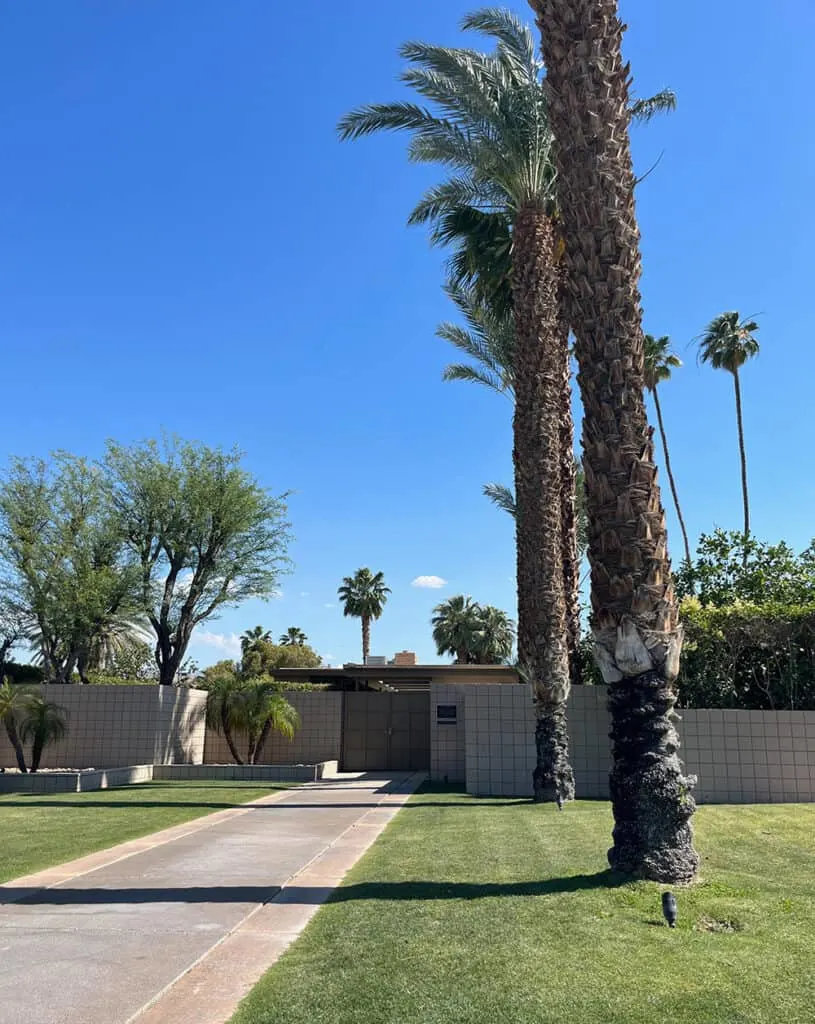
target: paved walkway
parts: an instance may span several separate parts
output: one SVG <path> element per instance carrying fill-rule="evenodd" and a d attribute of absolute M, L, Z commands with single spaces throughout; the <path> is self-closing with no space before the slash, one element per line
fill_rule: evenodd
<path fill-rule="evenodd" d="M 0 1021 L 8 1024 L 224 1024 L 239 1001 L 296 936 L 354 862 L 367 849 L 421 780 L 421 775 L 394 772 L 386 777 L 366 775 L 344 776 L 283 791 L 244 807 L 224 811 L 0 887 Z"/>

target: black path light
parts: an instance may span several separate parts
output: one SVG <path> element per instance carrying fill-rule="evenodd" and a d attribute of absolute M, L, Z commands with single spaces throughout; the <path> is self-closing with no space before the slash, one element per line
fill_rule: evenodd
<path fill-rule="evenodd" d="M 664 892 L 662 895 L 662 908 L 665 919 L 669 927 L 676 928 L 677 912 L 677 904 L 676 899 L 672 892 Z"/>

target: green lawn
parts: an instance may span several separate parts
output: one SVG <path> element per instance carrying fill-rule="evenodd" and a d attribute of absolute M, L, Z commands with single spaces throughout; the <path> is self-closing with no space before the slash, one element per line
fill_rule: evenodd
<path fill-rule="evenodd" d="M 86 793 L 47 794 L 8 794 L 0 797 L 0 883 L 5 881 L 97 851 L 101 849 L 264 796 L 287 785 L 233 782 L 159 781 Z"/>
<path fill-rule="evenodd" d="M 653 1024 L 810 1024 L 815 1018 L 815 805 L 702 807 L 696 817 L 698 846 L 704 857 L 701 884 L 677 893 L 681 918 L 675 931 L 662 924 L 659 886 L 647 883 L 620 884 L 603 869 L 612 819 L 607 803 L 577 802 L 562 813 L 521 802 L 474 799 L 460 793 L 426 790 L 413 798 L 299 939 L 242 1004 L 231 1024 Z"/>

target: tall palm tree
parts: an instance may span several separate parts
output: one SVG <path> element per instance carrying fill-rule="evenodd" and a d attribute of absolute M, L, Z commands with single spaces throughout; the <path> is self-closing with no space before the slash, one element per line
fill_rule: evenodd
<path fill-rule="evenodd" d="M 64 709 L 55 703 L 48 701 L 40 695 L 32 694 L 28 700 L 20 731 L 20 738 L 23 743 L 32 742 L 31 769 L 32 774 L 38 771 L 45 746 L 53 742 L 57 742 L 65 736 L 67 725 Z"/>
<path fill-rule="evenodd" d="M 656 337 L 647 333 L 644 337 L 643 357 L 644 361 L 644 384 L 651 394 L 654 402 L 663 449 L 666 471 L 683 540 L 687 565 L 691 566 L 692 558 L 687 531 L 681 510 L 671 465 L 666 433 L 664 425 L 658 391 L 659 384 L 669 380 L 673 369 L 681 367 L 681 360 L 671 350 L 669 336 Z"/>
<path fill-rule="evenodd" d="M 683 775 L 674 713 L 681 635 L 668 554 L 664 514 L 654 468 L 653 441 L 647 422 L 644 397 L 642 315 L 639 288 L 641 265 L 629 136 L 629 74 L 621 53 L 622 31 L 616 0 L 529 0 L 537 16 L 547 74 L 548 111 L 556 141 L 557 188 L 564 241 L 568 315 L 574 335 L 584 413 L 583 442 L 589 521 L 593 635 L 597 662 L 609 687 L 612 747 L 611 793 L 615 824 L 609 862 L 617 870 L 664 882 L 689 881 L 699 866 L 691 828 L 693 779 Z"/>
<path fill-rule="evenodd" d="M 280 645 L 289 646 L 305 646 L 308 638 L 302 629 L 295 627 L 289 627 L 285 633 L 279 638 Z"/>
<path fill-rule="evenodd" d="M 363 665 L 370 654 L 370 626 L 372 620 L 378 620 L 381 616 L 391 590 L 385 584 L 382 571 L 373 574 L 368 568 L 361 568 L 351 577 L 345 577 L 342 584 L 338 589 L 338 595 L 343 604 L 343 615 L 360 618 L 362 630 L 362 647 Z"/>
<path fill-rule="evenodd" d="M 476 662 L 480 664 L 504 664 L 510 659 L 515 639 L 515 624 L 506 612 L 494 606 L 484 605 L 479 606 L 474 652 Z"/>
<path fill-rule="evenodd" d="M 755 336 L 759 326 L 755 320 L 747 318 L 742 319 L 737 311 L 728 311 L 714 318 L 707 327 L 700 341 L 700 359 L 716 369 L 724 369 L 732 374 L 734 383 L 741 471 L 744 518 L 744 553 L 745 565 L 747 558 L 747 545 L 750 535 L 750 524 L 746 457 L 743 426 L 741 392 L 739 372 L 746 362 L 759 353 L 759 343 Z"/>
<path fill-rule="evenodd" d="M 536 801 L 571 799 L 574 789 L 565 722 L 565 707 L 570 685 L 563 571 L 563 525 L 561 467 L 563 394 L 568 390 L 568 328 L 559 315 L 559 274 L 556 259 L 550 126 L 540 81 L 542 70 L 530 30 L 509 11 L 488 9 L 466 16 L 461 28 L 485 33 L 496 45 L 494 53 L 439 47 L 419 42 L 406 43 L 401 52 L 411 65 L 401 78 L 437 111 L 409 102 L 370 105 L 346 115 L 339 124 L 342 138 L 354 138 L 385 130 L 407 130 L 412 136 L 408 153 L 413 160 L 451 167 L 454 177 L 430 189 L 411 215 L 413 223 L 430 222 L 464 205 L 506 217 L 511 225 L 511 282 L 515 340 L 514 369 L 515 405 L 513 423 L 515 480 L 519 658 L 525 663 L 534 688 L 537 713 L 534 789 Z"/>
<path fill-rule="evenodd" d="M 261 644 L 271 642 L 272 638 L 271 632 L 259 625 L 244 632 L 240 638 L 241 650 L 243 654 L 255 649 Z"/>
<path fill-rule="evenodd" d="M 30 701 L 30 692 L 4 679 L 0 688 L 0 721 L 3 725 L 10 743 L 14 751 L 19 771 L 23 773 L 27 773 L 24 751 L 20 736 L 20 729 Z"/>
<path fill-rule="evenodd" d="M 439 655 L 450 654 L 454 655 L 456 665 L 472 664 L 476 659 L 481 608 L 470 596 L 456 595 L 436 606 L 431 620 L 433 640 Z"/>

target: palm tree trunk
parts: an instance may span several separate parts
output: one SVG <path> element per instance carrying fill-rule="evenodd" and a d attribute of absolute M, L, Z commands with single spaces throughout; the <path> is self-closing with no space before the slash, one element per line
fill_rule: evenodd
<path fill-rule="evenodd" d="M 651 392 L 653 397 L 663 449 L 666 471 L 679 524 L 683 539 L 686 561 L 688 566 L 692 564 L 692 559 L 686 527 L 679 503 L 677 490 L 672 470 L 663 419 L 658 394 L 658 388 L 654 387 Z"/>
<path fill-rule="evenodd" d="M 564 359 L 558 304 L 553 225 L 542 206 L 530 202 L 519 210 L 513 229 L 513 300 L 516 328 L 514 440 L 518 614 L 518 656 L 525 678 L 532 683 L 536 710 L 536 765 L 533 776 L 534 801 L 566 801 L 574 796 L 574 782 L 568 754 L 568 738 L 565 726 L 565 707 L 570 687 L 563 558 L 562 405 L 568 365 Z"/>
<path fill-rule="evenodd" d="M 36 735 L 32 745 L 31 767 L 30 771 L 35 774 L 39 769 L 46 738 L 40 734 Z"/>
<path fill-rule="evenodd" d="M 20 740 L 15 720 L 12 713 L 4 719 L 4 724 L 9 741 L 14 751 L 19 771 L 24 774 L 28 772 L 25 761 L 24 749 Z"/>
<path fill-rule="evenodd" d="M 244 763 L 237 750 L 232 734 L 229 718 L 229 711 L 225 703 L 221 706 L 221 729 L 228 747 L 235 763 L 241 765 Z"/>
<path fill-rule="evenodd" d="M 575 337 L 584 412 L 583 445 L 587 495 L 592 593 L 592 626 L 597 662 L 609 687 L 612 746 L 611 793 L 615 824 L 609 862 L 616 870 L 664 882 L 684 882 L 694 877 L 698 864 L 690 821 L 695 806 L 691 793 L 694 780 L 682 774 L 674 712 L 681 632 L 673 590 L 664 519 L 643 392 L 643 343 L 639 286 L 641 263 L 628 130 L 628 69 L 621 56 L 622 29 L 615 0 L 529 0 L 538 17 L 556 151 L 558 194 L 564 237 L 571 324 Z"/>
<path fill-rule="evenodd" d="M 566 624 L 570 682 L 572 686 L 582 684 L 579 649 L 580 638 L 579 563 L 577 537 L 576 495 L 575 491 L 576 479 L 574 452 L 574 435 L 569 347 L 568 343 L 569 331 L 568 315 L 566 310 L 563 274 L 558 275 L 558 311 L 557 340 L 560 358 L 565 368 L 562 378 L 560 409 L 561 521 L 563 551 L 562 556 Z"/>
<path fill-rule="evenodd" d="M 747 546 L 750 535 L 750 525 L 746 454 L 744 440 L 740 380 L 737 369 L 733 374 L 734 382 L 737 422 L 740 457 L 744 520 L 744 541 L 743 564 L 747 564 L 748 555 Z"/>
<path fill-rule="evenodd" d="M 361 620 L 362 626 L 362 643 L 363 665 L 366 663 L 370 653 L 370 625 L 371 621 L 369 616 L 363 615 Z"/>

